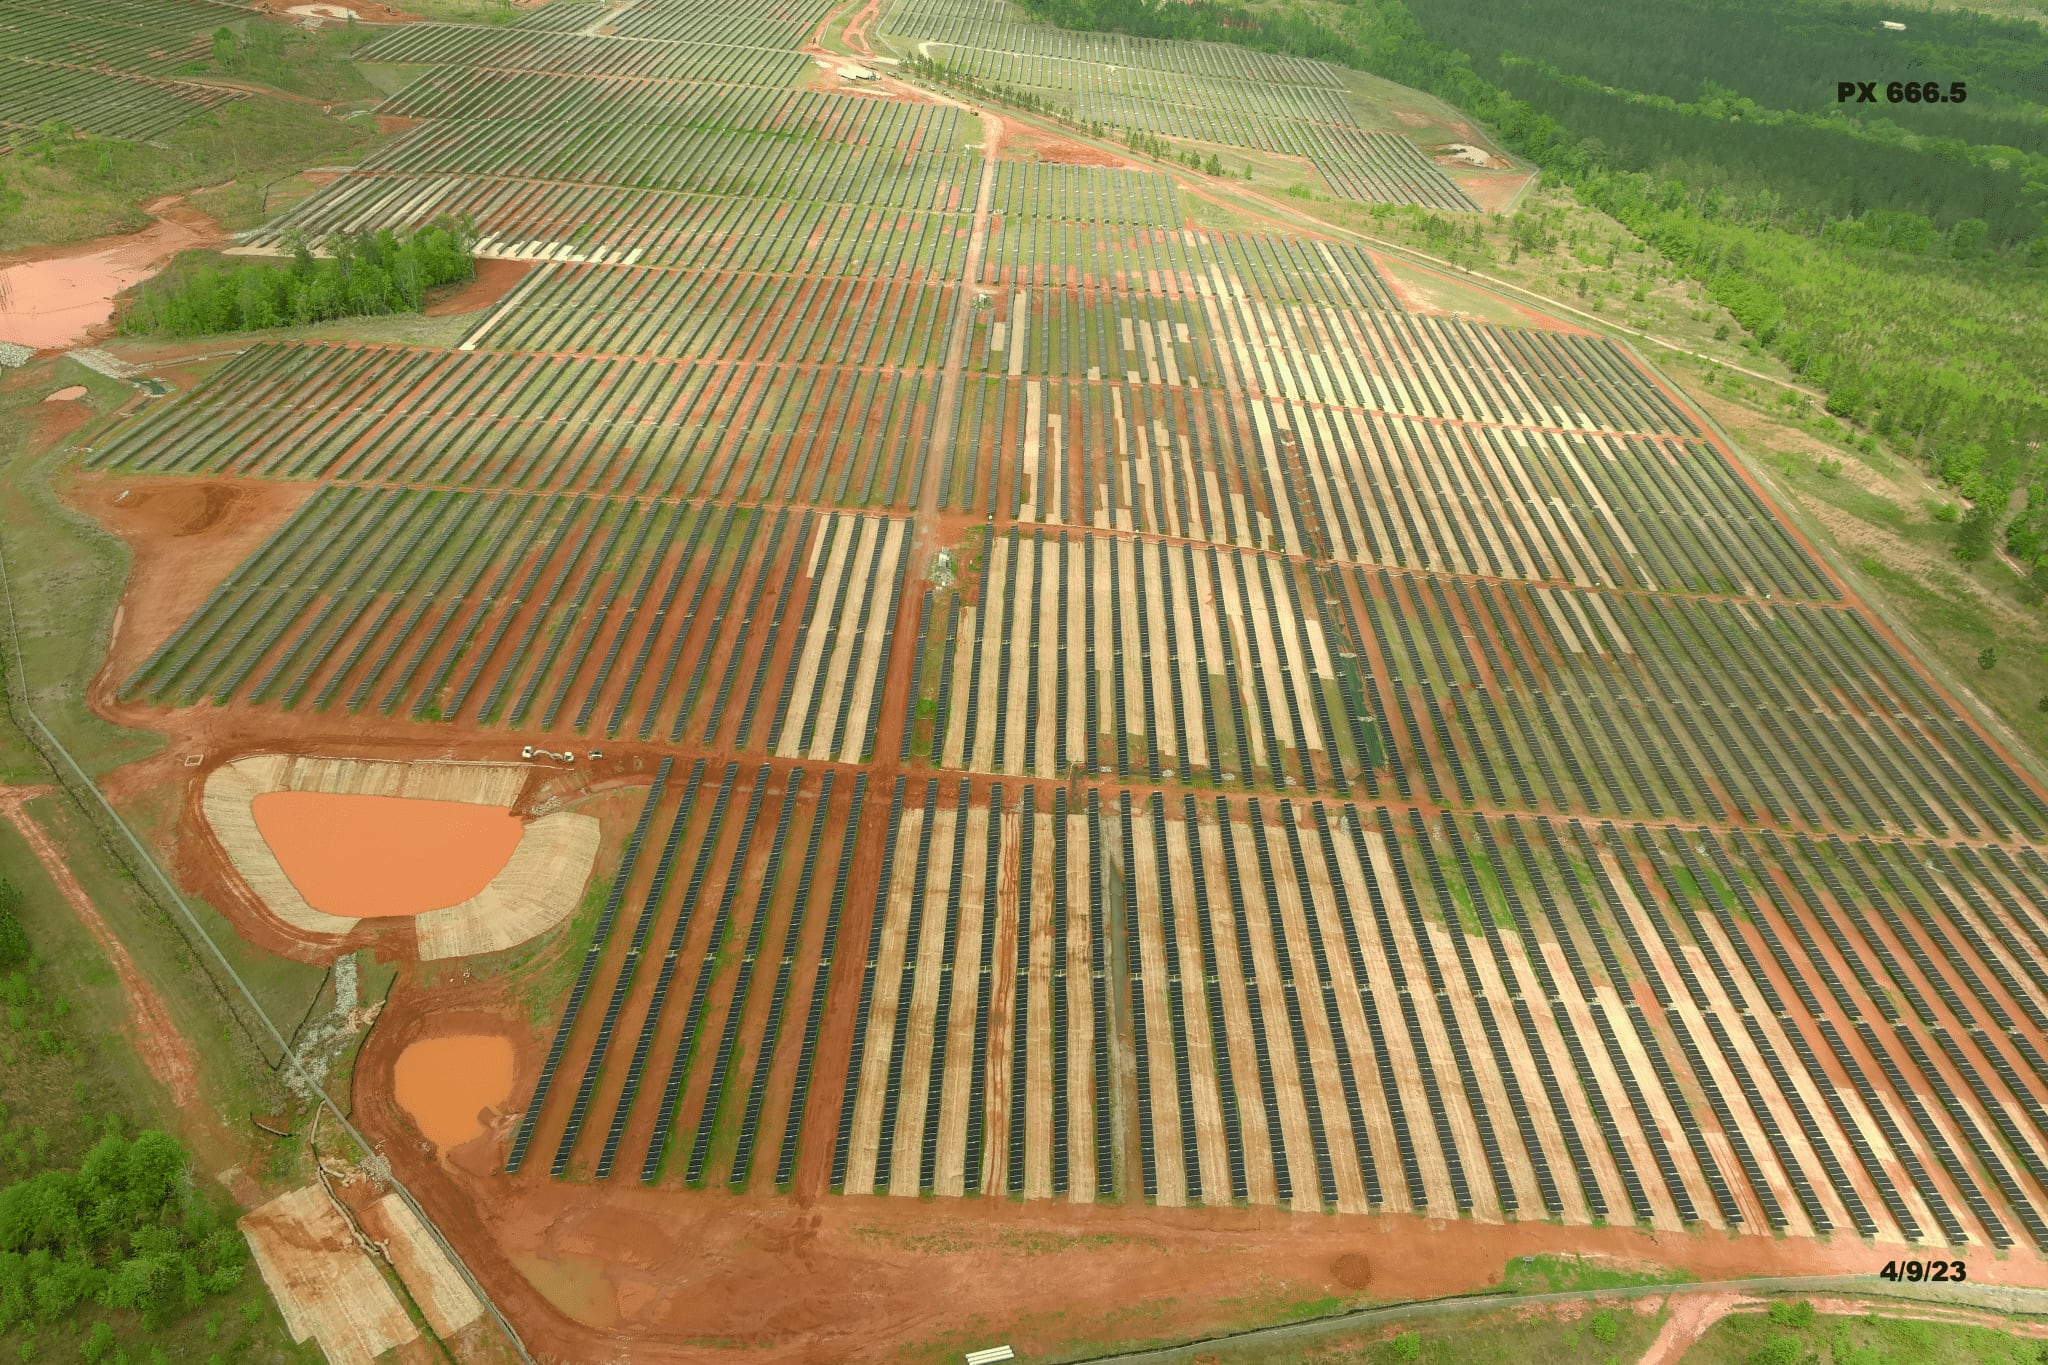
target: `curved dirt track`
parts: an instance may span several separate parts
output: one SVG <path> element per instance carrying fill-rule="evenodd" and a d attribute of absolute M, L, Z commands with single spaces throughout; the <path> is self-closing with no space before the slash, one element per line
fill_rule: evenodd
<path fill-rule="evenodd" d="M 177 1108 L 206 1128 L 213 1124 L 200 1105 L 197 1061 L 193 1046 L 177 1027 L 160 995 L 137 967 L 126 948 L 100 914 L 51 839 L 23 804 L 54 792 L 50 787 L 0 789 L 0 810 L 15 827 L 113 967 L 130 1002 L 130 1040 L 151 1074 L 163 1084 Z"/>

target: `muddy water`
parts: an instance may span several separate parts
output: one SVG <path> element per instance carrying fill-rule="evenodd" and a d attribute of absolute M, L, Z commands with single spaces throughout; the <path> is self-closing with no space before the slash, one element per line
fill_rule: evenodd
<path fill-rule="evenodd" d="M 477 894 L 502 869 L 518 841 L 523 825 L 508 809 L 466 803 L 377 796 L 288 791 L 263 793 L 252 802 L 256 825 L 289 879 L 315 910 L 350 918 L 409 916 L 458 904 Z"/>
<path fill-rule="evenodd" d="M 514 1052 L 509 1038 L 490 1035 L 455 1035 L 423 1039 L 408 1046 L 395 1063 L 394 1098 L 415 1121 L 424 1135 L 444 1152 L 485 1132 L 483 1113 L 509 1100 L 514 1076 Z"/>

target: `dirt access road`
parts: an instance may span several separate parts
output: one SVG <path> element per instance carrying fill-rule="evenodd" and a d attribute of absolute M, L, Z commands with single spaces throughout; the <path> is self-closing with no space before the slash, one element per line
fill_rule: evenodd
<path fill-rule="evenodd" d="M 0 811 L 16 828 L 114 968 L 129 1001 L 132 1042 L 150 1072 L 162 1082 L 180 1111 L 211 1123 L 200 1111 L 196 1055 L 190 1042 L 178 1030 L 163 999 L 136 966 L 125 947 L 88 897 L 46 831 L 24 808 L 26 802 L 55 793 L 49 786 L 0 789 Z"/>

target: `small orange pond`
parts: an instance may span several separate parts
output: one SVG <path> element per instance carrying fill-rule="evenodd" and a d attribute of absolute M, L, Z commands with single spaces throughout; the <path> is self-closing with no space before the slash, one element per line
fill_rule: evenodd
<path fill-rule="evenodd" d="M 508 809 L 466 803 L 364 795 L 286 791 L 258 794 L 252 805 L 257 828 L 293 885 L 315 910 L 346 918 L 410 916 L 459 904 L 478 894 L 507 863 L 524 826 Z"/>
<path fill-rule="evenodd" d="M 393 1097 L 413 1118 L 424 1135 L 444 1152 L 485 1132 L 482 1114 L 510 1098 L 514 1076 L 514 1056 L 511 1041 L 499 1035 L 459 1035 L 423 1039 L 408 1046 L 396 1060 Z"/>

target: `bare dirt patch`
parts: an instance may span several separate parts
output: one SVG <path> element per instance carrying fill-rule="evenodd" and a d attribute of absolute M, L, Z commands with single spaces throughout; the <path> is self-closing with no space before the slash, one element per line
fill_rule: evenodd
<path fill-rule="evenodd" d="M 487 258 L 476 260 L 474 278 L 442 295 L 428 300 L 425 311 L 428 317 L 452 316 L 480 311 L 497 303 L 517 287 L 531 269 L 531 262 Z"/>
<path fill-rule="evenodd" d="M 1443 316 L 1462 316 L 1511 325 L 1530 326 L 1555 331 L 1590 334 L 1586 328 L 1435 269 L 1402 258 L 1381 253 L 1370 253 L 1375 265 L 1389 289 L 1406 310 Z"/>
<path fill-rule="evenodd" d="M 1498 165 L 1482 170 L 1460 162 L 1452 162 L 1445 167 L 1447 173 L 1456 185 L 1477 203 L 1485 213 L 1502 213 L 1533 178 L 1533 174 Z"/>
<path fill-rule="evenodd" d="M 1053 141 L 1040 144 L 1036 150 L 1036 160 L 1045 163 L 1113 167 L 1117 167 L 1123 164 L 1121 159 L 1106 151 L 1066 141 Z"/>
<path fill-rule="evenodd" d="M 337 0 L 323 0 L 319 3 L 293 3 L 289 0 L 255 0 L 254 8 L 268 13 L 293 17 L 345 22 L 351 17 L 364 23 L 396 24 L 424 22 L 424 17 L 375 0 L 347 0 L 346 4 Z"/>
<path fill-rule="evenodd" d="M 81 474 L 59 490 L 64 499 L 128 543 L 134 558 L 125 596 L 115 619 L 106 667 L 96 691 L 118 681 L 185 620 L 217 585 L 316 490 L 313 484 L 157 479 Z"/>
<path fill-rule="evenodd" d="M 1676 1365 L 1713 1324 L 1730 1311 L 1753 1301 L 1741 1294 L 1696 1294 L 1674 1296 L 1670 1313 L 1657 1337 L 1642 1357 L 1638 1365 Z"/>
<path fill-rule="evenodd" d="M 1501 164 L 1483 149 L 1469 144 L 1452 143 L 1437 150 L 1438 159 L 1444 163 L 1486 168 Z"/>

